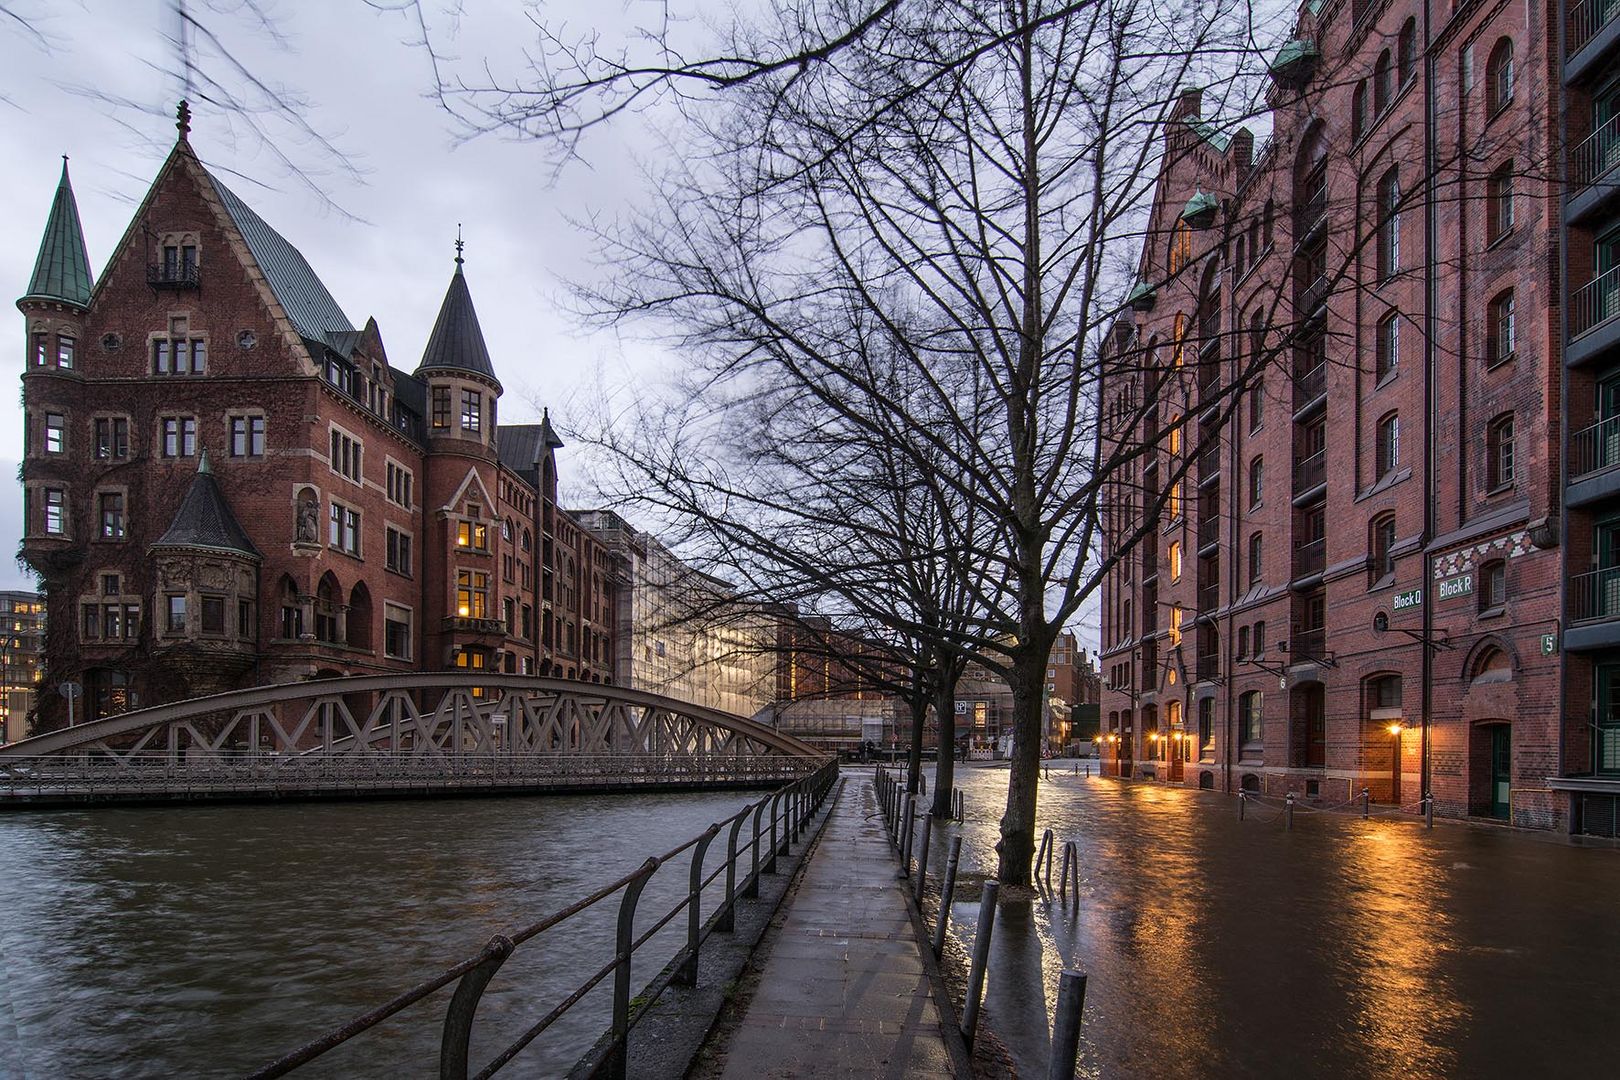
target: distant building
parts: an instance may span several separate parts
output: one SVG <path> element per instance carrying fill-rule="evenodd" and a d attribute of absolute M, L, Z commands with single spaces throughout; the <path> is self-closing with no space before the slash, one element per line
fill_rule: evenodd
<path fill-rule="evenodd" d="M 831 751 L 856 750 L 869 743 L 879 750 L 892 751 L 909 744 L 909 709 L 894 690 L 902 673 L 889 662 L 875 643 L 835 629 L 831 621 L 784 611 L 777 626 L 776 703 L 772 711 L 774 725 L 781 731 Z M 930 721 L 925 727 L 923 746 L 937 746 L 937 726 Z"/>
<path fill-rule="evenodd" d="M 0 591 L 0 744 L 17 741 L 25 737 L 29 715 L 34 707 L 42 671 L 41 655 L 45 634 L 45 606 L 43 598 L 34 592 Z"/>
<path fill-rule="evenodd" d="M 177 141 L 99 278 L 93 280 L 65 164 L 32 277 L 18 305 L 25 318 L 22 556 L 40 575 L 49 613 L 46 652 L 51 681 L 80 680 L 85 718 L 233 688 L 319 677 L 453 669 L 547 675 L 594 682 L 614 680 L 616 573 L 610 553 L 557 504 L 556 437 L 549 424 L 497 424 L 502 386 L 481 332 L 459 249 L 438 318 L 413 371 L 391 365 L 374 319 L 356 328 L 297 249 L 203 166 L 189 146 L 184 115 Z M 45 728 L 66 723 L 62 699 L 48 694 L 39 703 Z"/>
<path fill-rule="evenodd" d="M 1048 752 L 1064 753 L 1084 742 L 1088 745 L 1094 729 L 1081 735 L 1073 710 L 1079 705 L 1094 705 L 1100 697 L 1100 683 L 1097 669 L 1086 656 L 1073 633 L 1064 630 L 1055 641 L 1048 662 L 1042 728 Z M 982 664 L 969 664 L 958 686 L 956 698 L 956 728 L 958 744 L 964 745 L 970 756 L 997 757 L 1010 753 L 1013 730 L 1013 693 L 1003 678 Z M 1095 717 L 1095 710 L 1088 710 L 1085 715 Z"/>
<path fill-rule="evenodd" d="M 776 620 L 756 604 L 738 600 L 734 586 L 684 563 L 654 536 L 631 527 L 619 514 L 609 510 L 576 511 L 577 520 L 616 558 L 619 575 L 615 592 L 618 624 L 616 667 L 621 684 L 750 718 L 774 701 L 777 658 L 775 654 Z"/>

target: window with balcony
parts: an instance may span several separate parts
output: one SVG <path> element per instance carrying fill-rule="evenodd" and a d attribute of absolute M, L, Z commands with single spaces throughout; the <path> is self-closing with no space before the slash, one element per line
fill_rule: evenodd
<path fill-rule="evenodd" d="M 1393 552 L 1396 541 L 1396 526 L 1394 513 L 1386 513 L 1375 518 L 1370 527 L 1369 560 L 1369 587 L 1376 587 L 1393 579 L 1395 568 Z"/>
<path fill-rule="evenodd" d="M 100 524 L 100 535 L 101 539 L 120 540 L 125 538 L 126 532 L 125 509 L 125 495 L 119 492 L 103 492 L 98 495 L 98 505 Z"/>
<path fill-rule="evenodd" d="M 1487 116 L 1493 116 L 1512 102 L 1515 90 L 1513 42 L 1509 38 L 1504 37 L 1496 42 L 1488 58 L 1486 72 Z"/>
<path fill-rule="evenodd" d="M 1377 381 L 1381 382 L 1392 375 L 1398 370 L 1400 357 L 1400 334 L 1401 320 L 1398 312 L 1390 312 L 1377 325 L 1375 339 L 1375 350 L 1376 354 L 1375 373 Z"/>
<path fill-rule="evenodd" d="M 1492 420 L 1487 429 L 1487 491 L 1494 492 L 1512 486 L 1515 481 L 1515 441 L 1514 418 L 1511 412 Z"/>
<path fill-rule="evenodd" d="M 1394 473 L 1400 464 L 1400 427 L 1398 413 L 1391 412 L 1378 421 L 1376 433 L 1375 454 L 1375 477 L 1380 480 Z"/>
<path fill-rule="evenodd" d="M 1516 352 L 1516 327 L 1514 290 L 1510 288 L 1498 294 L 1490 303 L 1488 314 L 1487 365 L 1493 367 L 1513 360 Z"/>
<path fill-rule="evenodd" d="M 107 460 L 128 458 L 130 452 L 129 437 L 129 422 L 127 418 L 119 417 L 102 417 L 94 420 L 95 444 L 95 458 Z"/>
<path fill-rule="evenodd" d="M 1486 187 L 1487 205 L 1487 243 L 1494 243 L 1506 236 L 1513 230 L 1515 222 L 1514 167 L 1512 159 L 1500 164 L 1489 176 Z"/>

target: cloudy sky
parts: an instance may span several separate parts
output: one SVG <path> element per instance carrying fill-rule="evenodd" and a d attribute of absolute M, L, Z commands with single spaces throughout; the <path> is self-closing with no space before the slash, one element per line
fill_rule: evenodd
<path fill-rule="evenodd" d="M 582 220 L 611 218 L 634 206 L 645 190 L 639 165 L 663 146 L 646 117 L 618 121 L 585 141 L 582 160 L 559 172 L 536 145 L 496 134 L 470 140 L 428 95 L 434 76 L 413 15 L 392 9 L 392 0 L 187 0 L 191 11 L 219 40 L 199 42 L 202 69 L 235 93 L 253 95 L 220 54 L 225 51 L 263 83 L 307 103 L 302 117 L 341 157 L 273 115 L 262 120 L 273 147 L 240 118 L 193 95 L 192 146 L 207 166 L 303 252 L 355 326 L 375 316 L 394 366 L 414 368 L 448 283 L 458 222 L 466 239 L 466 273 L 505 393 L 502 416 L 513 421 L 537 417 L 543 405 L 565 421 L 616 388 L 658 378 L 677 361 L 652 345 L 582 324 L 570 310 L 567 284 L 599 273 Z M 70 166 L 93 268 L 99 274 L 175 137 L 173 108 L 182 93 L 174 0 L 0 0 L 0 198 L 8 208 L 0 272 L 14 297 L 25 291 L 64 153 Z M 428 0 L 422 8 L 447 70 L 475 75 L 485 62 L 498 77 L 521 73 L 537 40 L 531 15 L 569 34 L 601 31 L 604 42 L 620 42 L 666 10 L 657 0 Z M 1 395 L 0 468 L 14 474 L 21 447 L 18 398 Z M 0 484 L 0 551 L 14 552 L 21 530 L 21 490 Z M 22 318 L 8 304 L 3 327 L 19 372 L 24 352 Z M 0 557 L 0 588 L 33 586 L 11 559 Z M 584 471 L 563 450 L 563 481 Z M 703 36 L 703 25 L 677 26 L 677 33 Z"/>

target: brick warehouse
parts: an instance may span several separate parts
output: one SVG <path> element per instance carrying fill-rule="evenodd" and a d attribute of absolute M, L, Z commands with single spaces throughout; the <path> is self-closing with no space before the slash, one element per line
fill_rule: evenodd
<path fill-rule="evenodd" d="M 501 387 L 478 324 L 459 248 L 440 313 L 414 373 L 391 367 L 374 319 L 356 329 L 297 250 L 203 167 L 188 144 L 188 117 L 182 105 L 179 138 L 98 280 L 93 282 L 65 162 L 29 292 L 17 303 L 26 320 L 23 558 L 40 574 L 47 599 L 49 681 L 80 680 L 85 688 L 83 718 L 244 686 L 326 676 L 460 667 L 612 682 L 616 639 L 613 556 L 557 504 L 556 437 L 549 424 L 496 424 Z M 66 722 L 61 697 L 41 695 L 41 730 Z"/>
<path fill-rule="evenodd" d="M 1564 661 L 1564 577 L 1591 562 L 1579 525 L 1563 530 L 1563 401 L 1561 90 L 1548 43 L 1560 41 L 1557 7 L 1466 3 L 1451 7 L 1325 0 L 1301 7 L 1292 37 L 1270 62 L 1272 136 L 1260 147 L 1247 130 L 1222 131 L 1190 91 L 1175 106 L 1131 311 L 1116 327 L 1103 397 L 1107 438 L 1148 449 L 1107 491 L 1104 522 L 1114 552 L 1155 512 L 1152 531 L 1108 573 L 1103 610 L 1104 756 L 1127 774 L 1343 805 L 1365 788 L 1376 800 L 1415 809 L 1429 790 L 1441 815 L 1501 819 L 1529 828 L 1590 829 L 1568 791 L 1573 774 L 1590 773 L 1592 692 Z"/>

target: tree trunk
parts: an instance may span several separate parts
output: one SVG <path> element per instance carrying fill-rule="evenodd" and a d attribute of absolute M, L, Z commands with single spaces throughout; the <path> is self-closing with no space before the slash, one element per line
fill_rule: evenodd
<path fill-rule="evenodd" d="M 922 758 L 922 745 L 929 703 L 926 695 L 920 689 L 908 699 L 910 711 L 910 731 L 907 766 L 907 791 L 914 795 L 918 792 Z"/>
<path fill-rule="evenodd" d="M 936 818 L 948 818 L 952 815 L 951 797 L 954 786 L 955 708 L 956 679 L 953 675 L 937 679 L 934 705 L 938 729 L 938 750 L 935 783 L 931 813 Z"/>
<path fill-rule="evenodd" d="M 996 845 L 999 856 L 998 879 L 1003 885 L 1030 886 L 1034 852 L 1047 652 L 1026 646 L 1013 658 L 1013 669 L 1009 684 L 1013 694 L 1013 714 L 1014 736 L 1006 809 L 1001 822 L 1001 839 Z"/>

